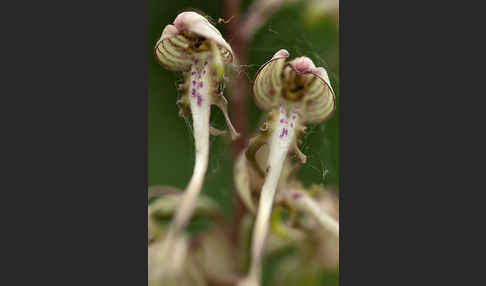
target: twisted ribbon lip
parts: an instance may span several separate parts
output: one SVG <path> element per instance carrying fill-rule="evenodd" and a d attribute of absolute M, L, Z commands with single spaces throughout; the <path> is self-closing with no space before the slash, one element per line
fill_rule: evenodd
<path fill-rule="evenodd" d="M 311 74 L 316 77 L 320 79 L 328 88 L 331 91 L 333 104 L 333 108 L 329 115 L 320 121 L 318 122 L 323 122 L 328 120 L 334 113 L 336 109 L 336 97 L 334 91 L 332 87 L 326 78 L 327 77 L 327 73 L 323 67 L 315 67 L 312 61 L 309 59 L 312 64 L 313 68 L 300 69 L 299 65 L 292 64 L 287 62 L 286 65 L 290 66 L 293 71 L 300 75 Z M 285 49 L 281 49 L 269 60 L 262 65 L 257 71 L 252 82 L 253 87 L 258 76 L 265 66 L 266 66 L 274 61 L 288 58 L 291 54 Z M 265 110 L 265 109 L 257 100 L 253 100 L 259 108 Z"/>

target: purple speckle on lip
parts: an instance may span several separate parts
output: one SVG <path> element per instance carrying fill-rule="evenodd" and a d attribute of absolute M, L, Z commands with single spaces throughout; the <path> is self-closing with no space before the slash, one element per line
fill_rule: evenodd
<path fill-rule="evenodd" d="M 192 95 L 195 96 L 196 92 L 196 91 L 193 87 L 192 91 Z"/>
<path fill-rule="evenodd" d="M 279 137 L 282 138 L 288 134 L 288 131 L 285 127 L 284 129 L 283 127 L 282 132 Z"/>
<path fill-rule="evenodd" d="M 192 82 L 193 85 L 196 85 L 196 81 L 194 79 Z"/>
<path fill-rule="evenodd" d="M 198 59 L 194 59 L 194 63 L 197 64 L 198 63 Z"/>
<path fill-rule="evenodd" d="M 203 86 L 203 82 L 199 82 L 199 88 L 202 88 Z"/>
<path fill-rule="evenodd" d="M 280 123 L 284 123 L 284 119 L 282 119 L 281 118 Z"/>
<path fill-rule="evenodd" d="M 201 106 L 202 101 L 202 97 L 199 95 L 197 97 L 197 105 L 200 106 Z"/>
<path fill-rule="evenodd" d="M 302 194 L 298 193 L 294 193 L 292 197 L 294 198 L 292 199 L 296 199 L 294 200 L 301 198 L 302 196 Z"/>
<path fill-rule="evenodd" d="M 194 71 L 190 73 L 192 74 L 190 75 L 195 75 L 197 73 Z"/>
<path fill-rule="evenodd" d="M 290 125 L 293 129 L 294 125 L 292 122 Z"/>

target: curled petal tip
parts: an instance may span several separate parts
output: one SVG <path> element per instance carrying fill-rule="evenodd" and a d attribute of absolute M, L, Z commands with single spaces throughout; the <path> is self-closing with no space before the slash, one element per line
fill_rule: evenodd
<path fill-rule="evenodd" d="M 285 49 L 282 49 L 277 52 L 276 52 L 272 58 L 272 59 L 279 58 L 285 58 L 289 57 L 290 53 Z"/>
<path fill-rule="evenodd" d="M 314 69 L 313 73 L 321 77 L 323 77 L 326 81 L 327 82 L 329 83 L 329 79 L 327 71 L 322 67 L 318 67 Z"/>
<path fill-rule="evenodd" d="M 174 22 L 175 27 L 180 30 L 184 30 L 188 28 L 191 24 L 197 21 L 205 20 L 205 18 L 199 14 L 195 12 L 189 11 L 185 12 L 179 13 Z"/>
<path fill-rule="evenodd" d="M 168 24 L 164 29 L 160 40 L 158 41 L 163 41 L 172 37 L 176 36 L 179 32 L 179 31 L 176 26 Z"/>
<path fill-rule="evenodd" d="M 307 57 L 298 57 L 289 62 L 289 64 L 292 68 L 297 74 L 301 74 L 310 73 L 316 69 L 316 68 L 312 60 Z"/>

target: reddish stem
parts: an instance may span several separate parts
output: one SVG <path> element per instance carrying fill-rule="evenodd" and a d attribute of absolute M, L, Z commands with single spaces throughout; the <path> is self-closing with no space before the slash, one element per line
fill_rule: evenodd
<path fill-rule="evenodd" d="M 244 72 L 238 72 L 236 77 L 232 83 L 230 90 L 232 94 L 230 106 L 232 119 L 235 125 L 235 127 L 241 135 L 238 139 L 233 142 L 233 156 L 236 157 L 244 148 L 247 140 L 248 132 L 248 95 L 249 87 L 247 79 Z M 238 66 L 247 66 L 248 56 L 248 42 L 241 30 L 242 18 L 240 12 L 240 0 L 225 0 L 225 10 L 226 18 L 231 20 L 226 26 L 226 32 L 234 53 L 238 61 Z"/>
<path fill-rule="evenodd" d="M 244 72 L 238 72 L 236 78 L 232 81 L 229 89 L 232 94 L 230 102 L 230 114 L 236 129 L 240 134 L 240 137 L 232 143 L 232 148 L 233 158 L 237 158 L 238 154 L 243 150 L 247 141 L 248 131 L 248 97 L 249 85 Z M 240 29 L 241 25 L 240 0 L 224 0 L 224 6 L 226 19 L 231 19 L 225 27 L 227 35 L 235 55 L 238 61 L 239 66 L 247 66 L 248 48 L 248 42 L 245 38 Z M 234 212 L 235 222 L 230 234 L 233 242 L 237 245 L 239 240 L 241 222 L 245 212 L 245 207 L 237 195 L 234 204 Z"/>

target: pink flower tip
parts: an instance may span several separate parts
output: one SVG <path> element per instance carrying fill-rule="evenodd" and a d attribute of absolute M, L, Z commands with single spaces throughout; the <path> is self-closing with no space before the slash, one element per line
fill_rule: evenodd
<path fill-rule="evenodd" d="M 274 54 L 273 59 L 278 58 L 285 58 L 289 57 L 290 53 L 285 49 L 280 49 L 279 51 Z"/>
<path fill-rule="evenodd" d="M 195 12 L 189 11 L 186 12 L 183 12 L 178 15 L 174 21 L 175 28 L 176 26 L 179 31 L 181 31 L 185 30 L 189 27 L 194 23 L 198 21 L 207 21 L 203 16 Z"/>
<path fill-rule="evenodd" d="M 312 60 L 307 57 L 298 57 L 289 62 L 289 64 L 294 71 L 298 74 L 302 74 L 309 73 L 313 72 L 316 68 Z"/>

